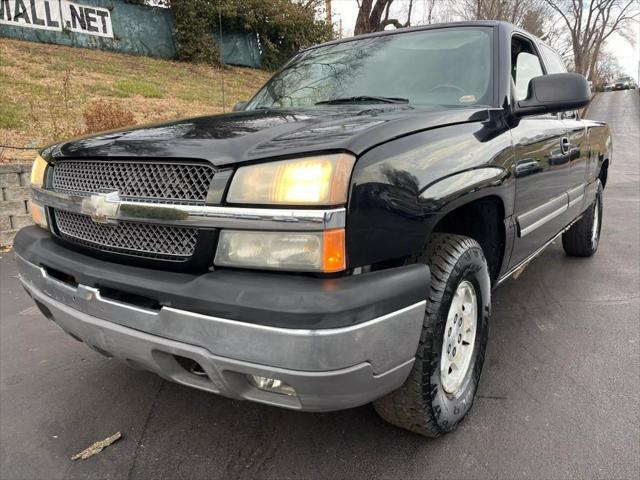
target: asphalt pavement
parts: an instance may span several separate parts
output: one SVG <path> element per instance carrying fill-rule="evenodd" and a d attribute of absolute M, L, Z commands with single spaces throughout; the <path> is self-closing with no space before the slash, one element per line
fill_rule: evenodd
<path fill-rule="evenodd" d="M 98 354 L 70 338 L 42 316 L 19 285 L 12 253 L 5 253 L 0 260 L 0 475 L 1 479 L 205 478 L 209 479 L 290 478 L 505 478 L 640 478 L 640 95 L 635 90 L 599 94 L 589 109 L 589 117 L 608 122 L 614 130 L 614 156 L 605 193 L 602 237 L 598 253 L 591 259 L 570 258 L 564 255 L 560 242 L 554 243 L 516 280 L 511 280 L 496 290 L 488 351 L 477 400 L 471 413 L 455 433 L 430 441 L 382 422 L 370 406 L 335 413 L 309 414 L 235 401 L 169 383 L 149 373 L 134 370 Z M 120 430 L 124 438 L 88 460 L 71 462 L 71 455 Z"/>

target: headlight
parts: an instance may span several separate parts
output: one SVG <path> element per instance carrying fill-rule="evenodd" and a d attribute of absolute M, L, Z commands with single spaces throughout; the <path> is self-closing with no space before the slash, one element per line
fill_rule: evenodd
<path fill-rule="evenodd" d="M 30 181 L 32 187 L 42 188 L 44 184 L 45 171 L 47 167 L 47 163 L 39 154 L 34 161 L 32 167 Z M 48 226 L 45 208 L 41 205 L 31 200 L 29 204 L 32 218 L 35 224 L 47 230 Z"/>
<path fill-rule="evenodd" d="M 227 197 L 227 202 L 243 204 L 321 205 L 336 205 L 346 203 L 350 176 L 355 160 L 354 156 L 347 154 L 333 154 L 316 156 L 299 159 L 269 162 L 239 168 L 234 175 Z"/>
<path fill-rule="evenodd" d="M 42 187 L 44 183 L 44 176 L 46 168 L 48 164 L 39 154 L 35 159 L 32 165 L 30 182 L 32 186 L 38 187 Z"/>
<path fill-rule="evenodd" d="M 345 252 L 345 242 L 344 229 L 319 232 L 282 232 L 242 231 L 224 230 L 220 233 L 220 237 L 214 263 L 218 266 L 226 266 L 247 268 L 289 270 L 294 271 L 336 272 L 346 269 Z"/>

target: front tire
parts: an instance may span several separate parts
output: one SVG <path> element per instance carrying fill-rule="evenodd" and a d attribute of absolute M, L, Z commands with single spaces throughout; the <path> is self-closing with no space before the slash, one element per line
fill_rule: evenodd
<path fill-rule="evenodd" d="M 562 236 L 562 241 L 563 247 L 567 255 L 581 257 L 587 257 L 591 256 L 597 251 L 599 244 L 602 221 L 603 206 L 602 197 L 603 189 L 599 179 L 598 182 L 596 197 L 593 203 L 583 214 L 582 218 L 573 224 Z"/>
<path fill-rule="evenodd" d="M 488 335 L 488 324 L 490 313 L 490 283 L 489 270 L 481 247 L 474 239 L 458 235 L 435 233 L 422 253 L 413 259 L 417 263 L 427 263 L 431 270 L 431 279 L 421 337 L 413 369 L 404 384 L 397 390 L 374 402 L 375 409 L 382 418 L 395 425 L 429 437 L 436 437 L 453 430 L 471 409 L 479 381 L 484 359 Z"/>

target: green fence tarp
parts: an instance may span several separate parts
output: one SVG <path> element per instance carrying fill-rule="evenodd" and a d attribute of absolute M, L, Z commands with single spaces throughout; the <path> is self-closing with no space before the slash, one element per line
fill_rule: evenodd
<path fill-rule="evenodd" d="M 167 8 L 152 7 L 132 4 L 122 0 L 73 0 L 74 5 L 99 7 L 109 10 L 114 38 L 67 30 L 47 30 L 28 26 L 33 20 L 30 16 L 34 12 L 30 5 L 40 3 L 40 16 L 44 15 L 43 0 L 0 0 L 0 36 L 37 42 L 116 51 L 132 54 L 166 58 L 176 58 L 176 50 L 173 37 L 173 17 L 171 11 Z M 222 56 L 224 64 L 239 65 L 257 68 L 261 68 L 261 56 L 256 33 L 251 33 L 227 31 L 223 30 Z M 12 25 L 1 22 L 10 15 L 14 16 L 23 4 L 25 9 L 20 25 Z M 60 0 L 47 0 L 47 9 L 61 8 Z M 219 32 L 212 33 L 212 41 L 218 43 Z"/>
<path fill-rule="evenodd" d="M 0 24 L 0 36 L 16 38 L 31 41 L 97 49 L 112 50 L 127 53 L 166 58 L 174 58 L 176 54 L 172 31 L 173 27 L 173 22 L 170 11 L 166 9 L 136 5 L 119 0 L 76 0 L 78 5 L 97 6 L 110 10 L 113 30 L 113 38 L 104 37 L 64 30 L 60 31 L 31 28 L 26 26 L 19 26 Z M 30 11 L 30 0 L 22 0 L 27 8 L 27 15 Z M 6 4 L 14 6 L 14 2 L 10 0 Z"/>
<path fill-rule="evenodd" d="M 261 68 L 261 54 L 259 48 L 257 36 L 255 33 L 251 33 L 231 32 L 222 30 L 222 61 L 226 64 L 245 66 L 256 68 Z M 215 43 L 220 45 L 220 32 L 215 32 L 213 36 Z"/>

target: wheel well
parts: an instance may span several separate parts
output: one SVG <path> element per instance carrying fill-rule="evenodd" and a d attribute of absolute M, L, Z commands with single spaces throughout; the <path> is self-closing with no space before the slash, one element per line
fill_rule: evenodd
<path fill-rule="evenodd" d="M 598 177 L 599 178 L 602 185 L 603 190 L 604 189 L 606 185 L 608 173 L 609 161 L 608 159 L 605 159 L 601 167 Z"/>
<path fill-rule="evenodd" d="M 433 231 L 437 232 L 464 235 L 474 239 L 480 244 L 487 260 L 492 279 L 496 279 L 500 270 L 503 258 L 505 245 L 504 212 L 504 206 L 500 197 L 490 196 L 473 201 L 463 205 L 448 213 L 438 223 Z"/>

